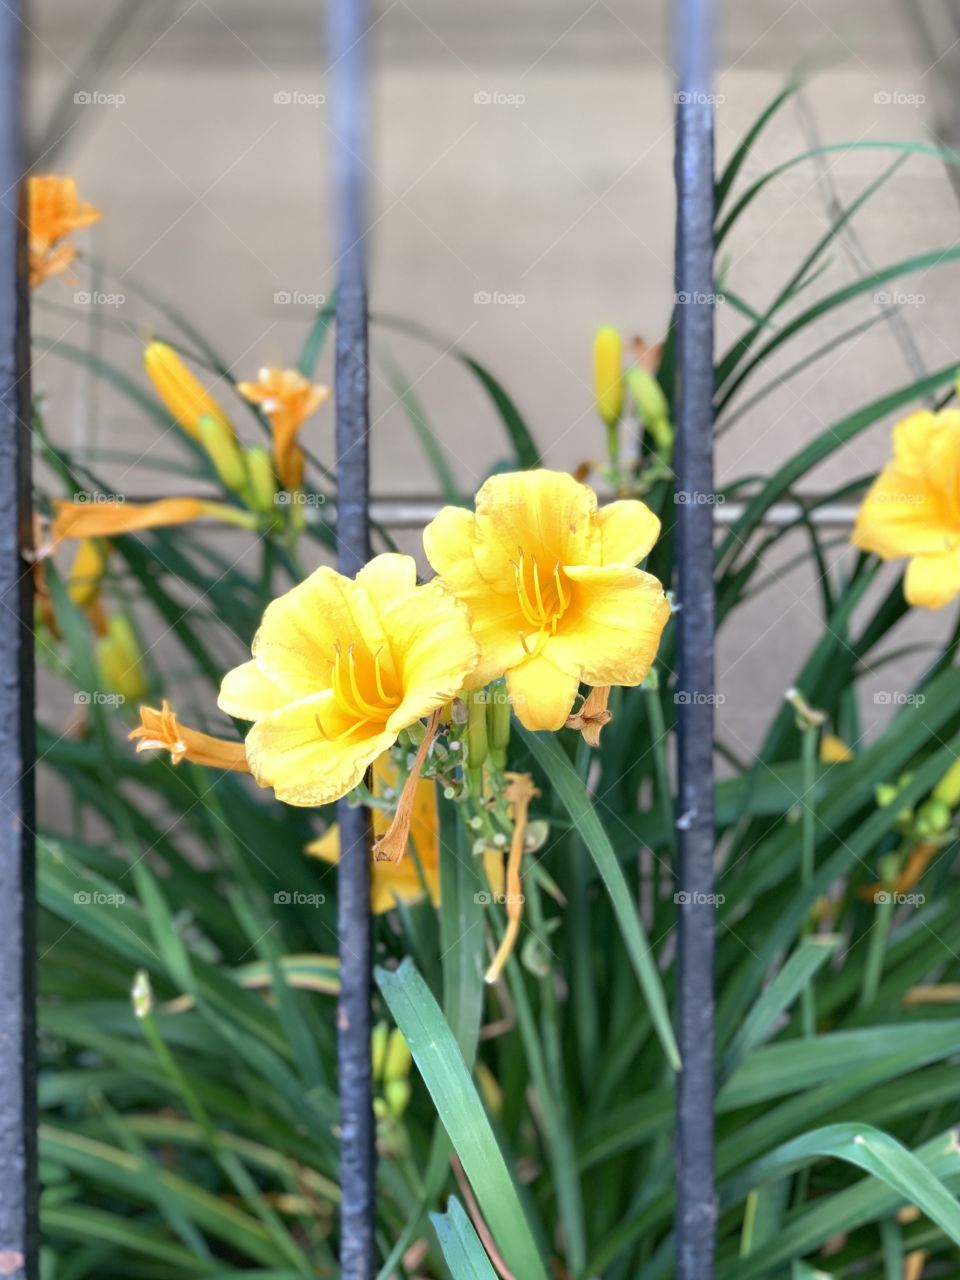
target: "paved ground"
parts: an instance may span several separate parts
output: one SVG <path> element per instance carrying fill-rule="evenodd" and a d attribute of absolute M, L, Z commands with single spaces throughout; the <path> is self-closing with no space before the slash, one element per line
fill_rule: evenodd
<path fill-rule="evenodd" d="M 602 0 L 535 0 L 454 5 L 438 0 L 383 0 L 373 35 L 376 81 L 372 259 L 373 309 L 415 319 L 485 361 L 515 394 L 553 464 L 566 467 L 600 452 L 590 388 L 589 340 L 600 322 L 657 339 L 666 325 L 672 301 L 672 98 L 665 5 Z M 309 306 L 278 300 L 278 294 L 329 294 L 334 276 L 326 166 L 331 113 L 314 0 L 198 0 L 140 5 L 97 71 L 87 58 L 95 26 L 115 11 L 115 1 L 34 0 L 30 114 L 43 167 L 72 172 L 105 214 L 88 243 L 118 270 L 94 283 L 127 298 L 97 335 L 67 286 L 48 285 L 36 331 L 100 349 L 137 376 L 140 338 L 158 321 L 133 295 L 135 280 L 159 287 L 200 324 L 243 375 L 265 362 L 293 361 L 308 321 Z M 945 22 L 928 41 L 899 0 L 840 6 L 827 0 L 755 0 L 725 7 L 720 46 L 718 153 L 723 163 L 758 112 L 799 68 L 820 67 L 809 86 L 767 131 L 744 165 L 743 183 L 819 143 L 932 140 L 943 68 L 954 66 L 956 32 Z M 880 313 L 869 293 L 809 341 L 792 343 L 752 384 L 775 391 L 732 424 L 718 452 L 723 479 L 763 471 L 849 410 L 910 378 L 911 359 L 934 369 L 957 358 L 956 266 L 904 281 L 899 331 L 882 320 L 781 387 L 777 377 L 810 350 Z M 377 492 L 425 493 L 434 487 L 390 382 L 388 360 L 399 362 L 464 481 L 478 481 L 503 446 L 487 402 L 461 368 L 421 344 L 381 331 L 374 399 L 374 476 Z M 831 201 L 851 202 L 890 162 L 890 153 L 865 147 L 786 170 L 768 188 L 724 250 L 721 266 L 728 291 L 762 310 L 826 229 Z M 735 618 L 720 644 L 720 675 L 731 742 L 750 742 L 819 628 L 814 584 L 794 574 Z M 857 240 L 831 252 L 828 273 L 810 286 L 810 299 L 880 264 L 957 242 L 957 207 L 942 165 L 915 156 L 878 190 L 856 221 Z M 60 438 L 162 455 L 166 448 L 82 370 L 52 355 L 39 362 L 37 380 Z M 815 479 L 824 488 L 868 472 L 886 455 L 886 425 L 837 454 Z M 718 341 L 726 347 L 744 323 L 730 301 L 718 309 Z M 329 457 L 332 421 L 319 417 L 311 445 Z M 152 492 L 156 478 L 142 469 L 123 483 Z M 950 624 L 939 615 L 925 621 L 927 634 Z"/>

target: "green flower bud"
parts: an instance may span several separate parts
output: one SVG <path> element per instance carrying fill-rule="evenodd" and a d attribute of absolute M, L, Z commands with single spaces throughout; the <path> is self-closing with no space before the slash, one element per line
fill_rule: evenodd
<path fill-rule="evenodd" d="M 275 515 L 277 511 L 275 503 L 277 492 L 277 484 L 272 460 L 268 451 L 259 445 L 248 449 L 246 453 L 246 465 L 249 481 L 250 499 L 255 510 L 264 514 Z"/>
<path fill-rule="evenodd" d="M 472 771 L 479 770 L 487 759 L 488 748 L 487 709 L 490 694 L 485 690 L 470 690 L 466 696 L 468 714 L 465 737 L 467 751 L 466 760 L 467 767 Z"/>
<path fill-rule="evenodd" d="M 242 454 L 232 429 L 224 420 L 206 412 L 199 418 L 199 431 L 201 443 L 211 460 L 219 478 L 227 489 L 238 494 L 245 495 L 247 490 L 247 475 Z"/>
<path fill-rule="evenodd" d="M 932 794 L 933 799 L 953 809 L 960 805 L 960 760 L 947 770 L 935 787 Z"/>
<path fill-rule="evenodd" d="M 388 1081 L 406 1078 L 409 1073 L 412 1059 L 410 1051 L 406 1041 L 399 1029 L 395 1029 L 390 1032 L 383 1064 L 383 1078 Z"/>

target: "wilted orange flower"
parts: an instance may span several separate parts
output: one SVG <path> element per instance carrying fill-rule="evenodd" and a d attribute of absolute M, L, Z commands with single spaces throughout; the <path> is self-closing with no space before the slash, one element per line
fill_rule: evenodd
<path fill-rule="evenodd" d="M 304 422 L 329 398 L 329 390 L 325 385 L 311 383 L 296 370 L 283 370 L 276 368 L 261 368 L 256 382 L 240 382 L 237 387 L 240 394 L 251 403 L 259 405 L 267 416 L 273 433 L 274 463 L 278 479 L 285 489 L 295 490 L 302 484 L 304 469 L 304 455 L 295 438 Z"/>
<path fill-rule="evenodd" d="M 129 739 L 137 741 L 137 752 L 148 750 L 168 750 L 174 766 L 185 759 L 204 766 L 222 769 L 249 772 L 243 743 L 224 740 L 181 725 L 165 698 L 160 710 L 146 706 L 140 707 L 141 725 L 129 733 Z"/>
<path fill-rule="evenodd" d="M 99 220 L 101 213 L 94 206 L 78 199 L 75 179 L 47 175 L 30 177 L 28 185 L 28 228 L 30 284 L 34 288 L 48 278 L 64 272 L 76 256 L 76 249 L 62 240 L 73 231 L 85 227 Z"/>
<path fill-rule="evenodd" d="M 114 499 L 105 501 L 74 501 L 54 500 L 55 513 L 52 530 L 54 544 L 65 538 L 108 537 L 148 529 L 185 523 L 205 516 L 252 528 L 256 517 L 231 506 L 191 497 L 170 497 L 146 503 L 130 503 Z"/>

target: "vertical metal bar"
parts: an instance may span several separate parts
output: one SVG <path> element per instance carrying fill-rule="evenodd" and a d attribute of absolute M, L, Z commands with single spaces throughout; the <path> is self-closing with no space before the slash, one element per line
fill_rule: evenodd
<path fill-rule="evenodd" d="M 713 898 L 714 821 L 713 807 L 714 665 L 713 500 L 713 228 L 714 206 L 712 64 L 712 0 L 676 0 L 677 95 L 675 172 L 677 195 L 676 281 L 677 346 L 676 350 L 678 626 L 679 876 L 680 895 L 678 1040 L 682 1062 L 677 1095 L 677 1204 L 675 1231 L 678 1280 L 708 1280 L 712 1276 L 716 1214 L 713 1161 L 715 908 Z"/>
<path fill-rule="evenodd" d="M 333 169 L 339 263 L 336 309 L 336 417 L 338 570 L 353 576 L 369 557 L 369 391 L 365 232 L 365 175 L 368 133 L 366 56 L 367 10 L 365 0 L 329 0 L 329 48 L 333 126 Z M 338 1066 L 341 1119 L 341 1160 L 340 1259 L 342 1280 L 373 1280 L 376 1270 L 374 1223 L 375 1133 L 372 1106 L 371 1040 L 372 933 L 370 907 L 370 841 L 366 809 L 338 804 L 341 851 L 338 873 L 338 924 L 341 986 L 338 1008 Z"/>
<path fill-rule="evenodd" d="M 38 1262 L 37 1241 L 34 866 L 34 826 L 33 766 L 35 761 L 32 576 L 21 550 L 32 546 L 31 509 L 29 345 L 26 246 L 21 201 L 23 162 L 20 122 L 21 17 L 19 0 L 8 0 L 0 9 L 0 406 L 0 780 L 3 790 L 0 818 L 0 1274 L 20 1280 L 35 1280 Z"/>

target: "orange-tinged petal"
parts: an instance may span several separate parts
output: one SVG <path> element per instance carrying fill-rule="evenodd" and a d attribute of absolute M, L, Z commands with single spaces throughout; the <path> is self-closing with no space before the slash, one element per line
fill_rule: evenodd
<path fill-rule="evenodd" d="M 332 694 L 326 691 L 289 704 L 258 719 L 246 737 L 246 755 L 251 771 L 261 787 L 272 787 L 278 799 L 295 806 L 313 807 L 329 803 L 341 797 L 360 783 L 368 767 L 395 739 L 395 734 L 384 732 L 379 725 L 361 726 L 335 737 L 330 731 L 335 725 L 332 718 Z"/>
<path fill-rule="evenodd" d="M 599 510 L 599 522 L 602 544 L 602 561 L 603 565 L 618 564 L 634 566 L 647 556 L 659 537 L 661 525 L 659 520 L 645 503 L 634 500 L 619 500 Z"/>
<path fill-rule="evenodd" d="M 207 514 L 211 505 L 199 499 L 187 497 L 173 497 L 143 504 L 112 501 L 93 501 L 83 502 L 54 500 L 55 515 L 52 528 L 53 539 L 112 536 L 140 530 L 189 522 Z"/>
<path fill-rule="evenodd" d="M 911 559 L 907 567 L 904 582 L 905 595 L 909 604 L 934 609 L 944 606 L 960 594 L 960 548 L 937 555 L 920 555 Z"/>
<path fill-rule="evenodd" d="M 302 425 L 329 397 L 329 389 L 319 384 L 312 384 L 296 370 L 284 370 L 276 368 L 264 368 L 259 371 L 258 382 L 242 382 L 238 384 L 238 392 L 250 402 L 259 405 L 267 415 L 273 435 L 274 447 L 274 465 L 281 484 L 288 489 L 297 489 L 303 481 L 304 456 L 296 440 Z"/>
<path fill-rule="evenodd" d="M 145 750 L 169 750 L 174 766 L 185 759 L 207 767 L 245 772 L 249 770 L 244 744 L 221 739 L 182 725 L 165 699 L 160 710 L 146 706 L 140 707 L 141 725 L 129 733 L 130 740 L 136 740 L 138 753 Z"/>
<path fill-rule="evenodd" d="M 510 669 L 506 676 L 509 696 L 515 713 L 523 726 L 532 730 L 557 730 L 563 727 L 571 712 L 579 686 L 579 674 L 560 670 L 544 652 L 527 658 L 520 664 Z"/>

